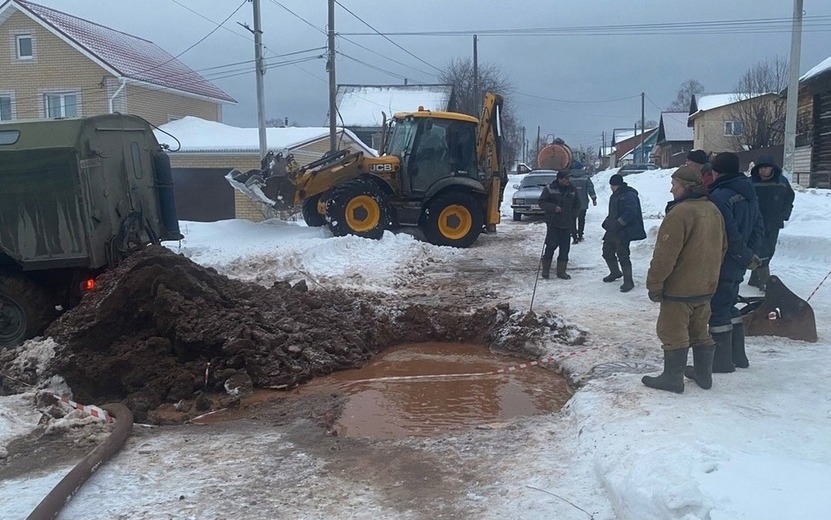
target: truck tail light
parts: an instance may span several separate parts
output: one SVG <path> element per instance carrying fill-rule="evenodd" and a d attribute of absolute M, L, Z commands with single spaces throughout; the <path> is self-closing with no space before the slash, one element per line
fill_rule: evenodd
<path fill-rule="evenodd" d="M 96 287 L 96 282 L 94 278 L 86 278 L 81 284 L 81 290 L 84 291 L 91 291 L 95 289 Z"/>

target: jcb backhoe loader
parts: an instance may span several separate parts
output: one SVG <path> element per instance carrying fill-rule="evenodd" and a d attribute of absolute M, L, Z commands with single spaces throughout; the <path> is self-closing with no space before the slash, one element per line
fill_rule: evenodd
<path fill-rule="evenodd" d="M 341 151 L 302 167 L 298 166 L 291 155 L 269 153 L 262 161 L 262 169 L 245 172 L 234 170 L 225 176 L 232 185 L 252 198 L 281 211 L 292 210 L 299 207 L 308 226 L 328 225 L 335 236 L 350 234 L 379 239 L 385 230 L 404 225 L 420 227 L 429 242 L 439 245 L 467 247 L 474 243 L 483 230 L 494 231 L 500 220 L 499 206 L 506 178 L 502 160 L 501 95 L 486 93 L 481 120 L 461 113 L 422 110 L 395 114 L 389 125 L 385 124 L 380 157 L 369 157 L 360 152 Z"/>

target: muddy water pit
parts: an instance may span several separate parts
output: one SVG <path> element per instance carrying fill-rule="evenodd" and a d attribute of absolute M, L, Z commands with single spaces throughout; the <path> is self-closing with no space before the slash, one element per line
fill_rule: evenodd
<path fill-rule="evenodd" d="M 470 344 L 429 342 L 403 345 L 387 349 L 364 368 L 341 371 L 325 377 L 317 378 L 288 392 L 258 390 L 244 401 L 244 405 L 259 404 L 267 407 L 269 401 L 304 399 L 322 395 L 335 394 L 345 397 L 345 402 L 331 429 L 334 434 L 345 437 L 387 439 L 408 436 L 429 436 L 477 427 L 501 427 L 515 419 L 558 411 L 573 394 L 564 378 L 553 371 L 529 364 L 527 360 L 490 353 L 484 346 Z M 234 412 L 205 418 L 203 422 L 215 422 L 237 418 Z"/>

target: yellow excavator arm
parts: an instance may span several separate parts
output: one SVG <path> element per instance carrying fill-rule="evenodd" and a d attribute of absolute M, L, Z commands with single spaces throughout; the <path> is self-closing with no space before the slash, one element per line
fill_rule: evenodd
<path fill-rule="evenodd" d="M 502 96 L 489 92 L 485 96 L 477 133 L 477 156 L 480 171 L 484 173 L 485 177 L 484 182 L 490 185 L 488 195 L 486 221 L 487 231 L 495 231 L 495 227 L 500 221 L 500 203 L 506 179 L 502 164 L 502 128 L 501 113 L 503 102 Z"/>

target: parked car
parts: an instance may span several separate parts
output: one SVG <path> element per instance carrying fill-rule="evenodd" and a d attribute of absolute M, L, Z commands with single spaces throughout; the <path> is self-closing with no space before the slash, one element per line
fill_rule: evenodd
<path fill-rule="evenodd" d="M 648 170 L 653 170 L 658 169 L 657 165 L 649 163 L 650 164 L 628 164 L 624 165 L 619 168 L 618 173 L 622 176 L 628 176 L 626 175 L 641 173 Z"/>
<path fill-rule="evenodd" d="M 513 221 L 521 221 L 522 215 L 543 215 L 544 211 L 539 206 L 538 201 L 544 187 L 556 180 L 557 171 L 552 170 L 533 170 L 523 178 L 520 184 L 512 186 L 517 190 L 513 195 L 511 206 L 513 210 Z"/>

